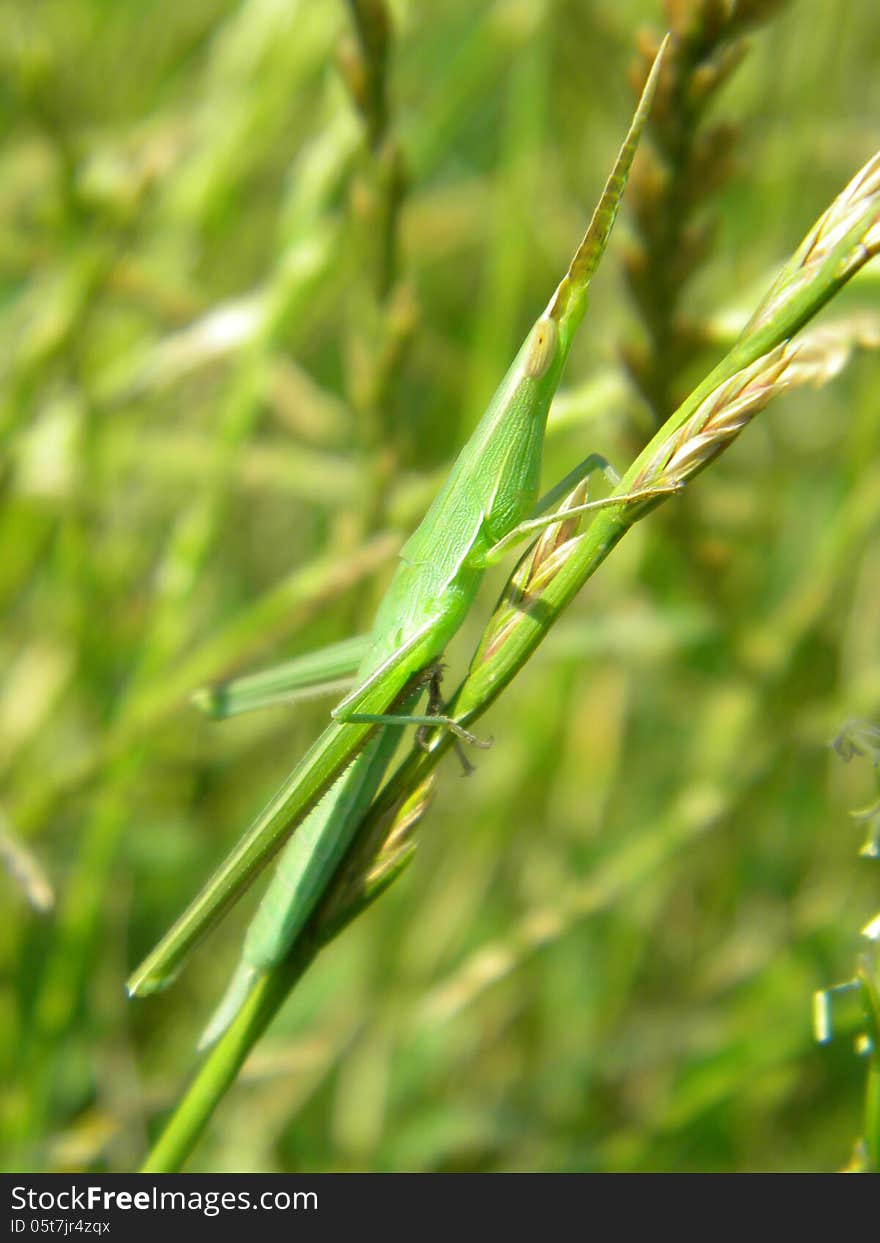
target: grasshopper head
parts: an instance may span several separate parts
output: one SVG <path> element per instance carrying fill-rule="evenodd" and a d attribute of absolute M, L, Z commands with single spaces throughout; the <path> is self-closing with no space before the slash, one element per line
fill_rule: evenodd
<path fill-rule="evenodd" d="M 538 380 L 546 374 L 556 357 L 558 341 L 558 330 L 556 322 L 548 316 L 542 316 L 535 324 L 528 340 L 523 366 L 525 375 Z"/>

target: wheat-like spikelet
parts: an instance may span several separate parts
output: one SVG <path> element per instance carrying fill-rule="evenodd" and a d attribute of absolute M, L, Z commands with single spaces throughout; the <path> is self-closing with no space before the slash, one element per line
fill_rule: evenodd
<path fill-rule="evenodd" d="M 795 341 L 784 342 L 716 387 L 687 420 L 669 434 L 632 482 L 631 491 L 646 489 L 674 492 L 717 457 L 773 398 L 801 385 L 822 386 L 839 373 L 855 348 L 880 345 L 880 327 L 873 317 L 857 316 L 804 333 Z M 566 518 L 566 511 L 585 502 L 588 490 L 585 480 L 566 497 L 560 508 L 560 522 L 547 529 L 517 565 L 498 604 L 472 664 L 472 670 L 495 657 L 526 616 L 536 614 L 541 595 L 567 561 L 579 528 L 580 515 Z M 654 502 L 631 505 L 634 514 Z"/>
<path fill-rule="evenodd" d="M 855 344 L 876 344 L 876 327 L 863 318 L 844 325 L 816 329 L 796 339 L 783 341 L 718 385 L 700 404 L 694 412 L 664 440 L 630 483 L 631 488 L 683 484 L 722 451 L 772 398 L 788 388 L 804 384 L 821 385 L 838 372 Z M 791 302 L 809 287 L 830 259 L 836 256 L 835 281 L 844 282 L 880 251 L 880 151 L 855 176 L 816 223 L 785 266 L 742 333 L 738 347 L 746 346 L 781 317 Z"/>
<path fill-rule="evenodd" d="M 360 839 L 339 875 L 328 899 L 316 914 L 314 929 L 316 942 L 321 943 L 330 939 L 386 889 L 409 862 L 415 850 L 414 833 L 433 802 L 437 774 L 433 771 L 407 795 L 399 799 L 374 820 L 369 834 Z"/>
<path fill-rule="evenodd" d="M 757 413 L 764 409 L 772 398 L 797 385 L 807 384 L 822 385 L 835 371 L 835 359 L 827 353 L 822 343 L 807 336 L 800 340 L 782 344 L 720 385 L 698 408 L 687 422 L 680 427 L 661 445 L 654 458 L 644 466 L 636 482 L 636 487 L 681 485 L 702 469 L 730 444 Z"/>
<path fill-rule="evenodd" d="M 862 236 L 857 239 L 841 263 L 838 275 L 842 279 L 850 276 L 880 251 L 880 151 L 851 180 L 813 227 L 783 269 L 744 330 L 744 337 L 759 330 L 773 319 L 792 298 L 811 282 L 814 274 L 864 214 L 868 212 L 868 222 Z"/>

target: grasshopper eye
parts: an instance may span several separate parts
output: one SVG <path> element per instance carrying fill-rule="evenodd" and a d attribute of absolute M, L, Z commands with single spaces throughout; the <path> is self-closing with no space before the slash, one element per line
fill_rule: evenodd
<path fill-rule="evenodd" d="M 538 379 L 546 373 L 555 357 L 558 337 L 556 322 L 548 317 L 543 317 L 535 324 L 530 337 L 524 363 L 524 371 L 527 376 Z"/>

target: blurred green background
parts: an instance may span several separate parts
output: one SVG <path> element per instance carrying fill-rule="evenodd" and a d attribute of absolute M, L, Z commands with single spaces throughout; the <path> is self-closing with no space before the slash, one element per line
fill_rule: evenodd
<path fill-rule="evenodd" d="M 399 156 L 371 150 L 336 63 L 352 18 L 343 0 L 10 0 L 0 5 L 0 437 L 0 600 L 0 848 L 10 867 L 0 875 L 0 1053 L 4 1168 L 133 1169 L 195 1064 L 194 1041 L 230 971 L 253 898 L 232 913 L 166 995 L 129 1004 L 121 983 L 231 845 L 323 723 L 325 701 L 212 725 L 187 704 L 203 681 L 294 654 L 367 627 L 402 535 L 412 528 L 576 245 L 633 107 L 628 77 L 640 29 L 664 30 L 661 0 L 456 0 L 392 3 L 387 129 Z M 776 402 L 715 467 L 627 538 L 483 725 L 496 743 L 466 783 L 449 760 L 413 866 L 399 884 L 322 955 L 255 1053 L 191 1161 L 190 1170 L 827 1170 L 845 1165 L 862 1125 L 863 1070 L 846 1037 L 820 1049 L 811 1039 L 811 992 L 853 974 L 860 929 L 878 907 L 878 879 L 847 813 L 870 798 L 871 769 L 834 758 L 825 745 L 846 718 L 880 714 L 880 362 L 862 352 L 830 387 Z M 672 386 L 682 397 L 818 214 L 878 146 L 880 9 L 862 0 L 846 5 L 789 4 L 756 30 L 711 115 L 740 124 L 731 175 L 706 207 L 718 228 L 683 303 L 707 337 Z M 645 338 L 619 265 L 632 217 L 620 221 L 553 418 L 544 476 L 549 485 L 592 449 L 624 468 L 653 423 L 620 358 Z M 504 579 L 499 574 L 448 656 L 455 684 Z M 878 275 L 870 267 L 823 317 L 873 313 Z"/>

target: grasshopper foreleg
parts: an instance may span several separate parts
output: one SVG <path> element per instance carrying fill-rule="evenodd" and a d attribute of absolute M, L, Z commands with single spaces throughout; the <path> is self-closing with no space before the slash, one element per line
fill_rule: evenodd
<path fill-rule="evenodd" d="M 404 699 L 427 684 L 429 692 L 429 699 L 426 712 L 422 714 L 404 713 L 364 713 L 337 708 L 333 713 L 334 718 L 342 723 L 359 723 L 389 725 L 414 725 L 418 727 L 417 737 L 419 744 L 427 750 L 427 734 L 436 727 L 446 729 L 462 741 L 482 749 L 488 749 L 492 744 L 492 740 L 481 739 L 469 731 L 452 718 L 441 712 L 443 702 L 440 690 L 440 677 L 442 666 L 435 663 L 428 666 L 408 685 Z"/>
<path fill-rule="evenodd" d="M 426 715 L 435 718 L 441 716 L 444 703 L 441 688 L 443 670 L 444 666 L 439 662 L 425 670 L 425 678 L 428 688 L 428 702 L 426 706 Z M 475 771 L 475 767 L 467 757 L 460 737 L 456 736 L 454 740 L 454 746 L 462 768 L 462 776 L 469 776 Z M 430 736 L 431 726 L 422 725 L 417 730 L 416 739 L 419 746 L 426 751 L 430 750 Z M 484 745 L 471 734 L 468 741 L 472 740 L 478 745 Z"/>

